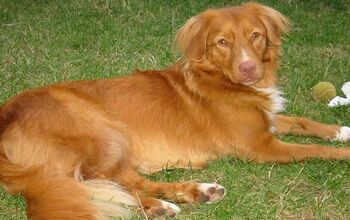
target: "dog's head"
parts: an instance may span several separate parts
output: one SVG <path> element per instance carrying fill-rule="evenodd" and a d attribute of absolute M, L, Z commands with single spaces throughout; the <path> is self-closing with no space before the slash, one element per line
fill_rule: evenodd
<path fill-rule="evenodd" d="M 277 63 L 278 60 L 282 34 L 288 30 L 289 24 L 288 20 L 279 12 L 269 7 L 254 3 L 249 3 L 238 7 L 209 10 L 190 19 L 179 31 L 177 37 L 178 44 L 183 53 L 186 60 L 190 62 L 205 63 L 221 71 L 228 79 L 234 83 L 250 86 L 255 84 L 264 77 L 265 68 L 265 64 L 273 62 Z"/>

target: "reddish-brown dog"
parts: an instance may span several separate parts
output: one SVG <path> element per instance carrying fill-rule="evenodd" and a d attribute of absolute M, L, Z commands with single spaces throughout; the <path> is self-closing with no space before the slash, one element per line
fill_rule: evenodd
<path fill-rule="evenodd" d="M 213 202 L 223 198 L 225 191 L 221 185 L 191 182 L 179 183 L 155 183 L 142 178 L 134 171 L 153 172 L 168 166 L 202 168 L 210 160 L 229 155 L 257 162 L 277 162 L 284 163 L 304 160 L 309 158 L 350 159 L 350 149 L 284 143 L 276 138 L 275 133 L 290 133 L 315 136 L 326 139 L 345 141 L 350 140 L 350 128 L 323 124 L 302 118 L 294 118 L 277 114 L 284 109 L 284 101 L 277 87 L 277 74 L 281 45 L 281 35 L 288 30 L 288 20 L 274 9 L 257 4 L 246 4 L 239 7 L 209 10 L 190 19 L 178 32 L 177 40 L 184 59 L 167 69 L 158 71 L 139 71 L 126 77 L 105 80 L 66 82 L 25 92 L 12 99 L 0 109 L 0 179 L 10 192 L 24 194 L 28 204 L 28 216 L 33 219 L 97 219 L 105 216 L 123 214 L 123 209 L 113 209 L 101 212 L 94 203 L 107 209 L 108 204 L 102 202 L 106 195 L 101 195 L 101 190 L 110 190 L 119 194 L 116 203 L 123 202 L 134 204 L 134 199 L 139 200 L 148 216 L 175 216 L 180 211 L 176 205 L 160 200 L 154 197 L 171 199 L 176 202 Z M 106 180 L 115 181 L 126 189 L 126 193 Z M 91 194 L 96 195 L 98 202 L 88 199 Z M 82 180 L 101 179 L 83 184 Z"/>

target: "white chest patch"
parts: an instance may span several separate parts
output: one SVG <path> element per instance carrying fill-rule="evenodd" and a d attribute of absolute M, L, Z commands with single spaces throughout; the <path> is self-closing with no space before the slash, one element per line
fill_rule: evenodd
<path fill-rule="evenodd" d="M 274 123 L 274 119 L 276 114 L 285 110 L 285 106 L 286 100 L 282 95 L 284 94 L 278 88 L 274 87 L 269 87 L 271 88 L 255 88 L 257 91 L 265 94 L 268 95 L 268 96 L 271 101 L 271 106 L 269 110 L 265 110 L 268 116 L 272 122 L 272 126 L 270 129 L 270 131 L 274 133 L 276 129 L 273 125 Z"/>

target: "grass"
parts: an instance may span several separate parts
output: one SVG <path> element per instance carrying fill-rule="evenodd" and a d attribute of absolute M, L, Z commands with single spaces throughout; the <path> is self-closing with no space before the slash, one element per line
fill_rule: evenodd
<path fill-rule="evenodd" d="M 179 56 L 171 47 L 176 30 L 190 17 L 207 8 L 235 5 L 242 1 L 225 1 L 205 0 L 201 1 L 161 0 L 146 1 L 130 0 L 109 1 L 105 0 L 47 1 L 31 0 L 0 0 L 0 104 L 24 90 L 66 80 L 106 78 L 128 74 L 136 68 L 143 69 L 156 69 L 163 68 L 175 61 Z M 350 219 L 350 161 L 331 161 L 313 160 L 303 163 L 285 165 L 271 164 L 258 165 L 230 158 L 224 158 L 211 164 L 206 170 L 176 170 L 162 171 L 148 178 L 159 181 L 181 181 L 194 180 L 212 182 L 217 180 L 228 189 L 228 194 L 222 202 L 208 205 L 182 205 L 183 212 L 178 219 Z M 266 0 L 260 1 L 277 9 L 289 17 L 294 23 L 293 32 L 286 39 L 284 46 L 284 55 L 281 70 L 281 86 L 289 99 L 287 114 L 302 116 L 325 122 L 350 125 L 350 107 L 331 109 L 324 104 L 314 102 L 310 94 L 311 87 L 320 81 L 330 81 L 339 89 L 343 83 L 350 80 L 350 30 L 350 3 L 346 0 L 295 1 L 285 0 Z M 25 219 L 25 204 L 21 196 L 13 197 L 0 188 L 0 219 Z M 290 142 L 309 143 L 313 142 L 330 145 L 345 146 L 345 144 L 327 142 L 314 138 L 283 136 L 282 139 Z"/>

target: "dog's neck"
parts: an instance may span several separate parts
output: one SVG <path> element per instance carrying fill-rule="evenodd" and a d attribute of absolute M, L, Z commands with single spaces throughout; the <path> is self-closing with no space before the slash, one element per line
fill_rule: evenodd
<path fill-rule="evenodd" d="M 252 86 L 246 86 L 233 83 L 222 73 L 218 69 L 206 64 L 202 62 L 197 62 L 183 61 L 175 65 L 178 72 L 183 75 L 186 87 L 195 94 L 200 95 L 201 97 L 217 101 L 229 103 L 234 105 L 236 104 L 240 106 L 245 105 L 255 105 L 266 113 L 267 116 L 272 123 L 272 128 L 275 115 L 284 110 L 285 100 L 282 96 L 284 94 L 278 90 L 277 83 L 277 74 L 278 62 L 265 62 L 264 68 L 265 72 L 264 78 L 254 85 Z"/>
<path fill-rule="evenodd" d="M 263 89 L 264 88 L 272 88 L 277 87 L 278 81 L 278 66 L 279 66 L 277 62 L 264 62 L 264 77 L 254 85 L 254 87 Z"/>
<path fill-rule="evenodd" d="M 262 79 L 254 85 L 254 87 L 263 89 L 264 88 L 273 88 L 277 87 L 278 81 L 278 71 L 280 62 L 281 54 L 281 48 L 279 47 L 272 47 L 274 48 L 269 48 L 264 55 L 263 59 L 264 75 Z"/>
<path fill-rule="evenodd" d="M 196 94 L 200 94 L 204 97 L 210 97 L 208 93 L 223 92 L 228 93 L 236 91 L 241 89 L 245 90 L 250 88 L 245 88 L 245 86 L 234 83 L 221 72 L 221 70 L 215 67 L 205 60 L 195 61 L 181 60 L 176 66 L 178 72 L 183 75 L 185 81 L 188 88 Z"/>

